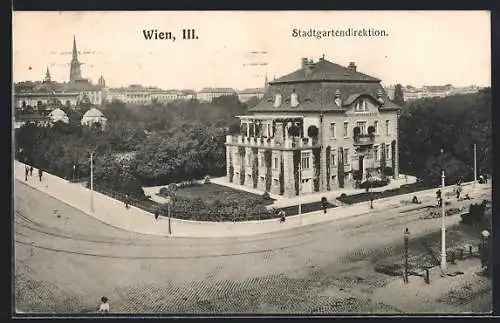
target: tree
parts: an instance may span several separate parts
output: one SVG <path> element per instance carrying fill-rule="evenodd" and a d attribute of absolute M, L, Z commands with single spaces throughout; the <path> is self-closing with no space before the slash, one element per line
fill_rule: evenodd
<path fill-rule="evenodd" d="M 396 84 L 395 89 L 393 102 L 397 105 L 402 107 L 405 104 L 404 97 L 403 89 L 401 84 Z"/>

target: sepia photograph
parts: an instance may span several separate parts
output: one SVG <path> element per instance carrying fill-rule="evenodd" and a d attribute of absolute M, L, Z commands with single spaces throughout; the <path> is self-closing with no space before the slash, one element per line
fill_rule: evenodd
<path fill-rule="evenodd" d="M 434 314 L 491 315 L 493 309 L 492 238 L 491 19 L 489 11 L 13 11 L 12 16 L 12 264 L 12 317 L 81 315 L 101 318 L 119 315 L 211 316 L 384 315 Z"/>

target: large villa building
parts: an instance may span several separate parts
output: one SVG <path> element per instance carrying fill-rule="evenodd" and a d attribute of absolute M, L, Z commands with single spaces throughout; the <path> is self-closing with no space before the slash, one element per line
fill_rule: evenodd
<path fill-rule="evenodd" d="M 248 115 L 237 116 L 241 121 L 240 135 L 226 137 L 227 178 L 230 182 L 259 190 L 287 196 L 316 192 L 338 190 L 356 182 L 360 183 L 389 175 L 399 178 L 398 150 L 398 120 L 400 107 L 390 101 L 381 84 L 381 80 L 359 72 L 355 64 L 351 62 L 347 68 L 330 62 L 322 57 L 316 63 L 303 57 L 300 69 L 270 82 L 261 102 L 249 111 Z"/>

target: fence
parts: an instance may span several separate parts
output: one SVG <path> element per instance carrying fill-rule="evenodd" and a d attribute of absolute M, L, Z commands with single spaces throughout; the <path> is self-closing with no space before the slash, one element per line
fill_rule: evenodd
<path fill-rule="evenodd" d="M 271 211 L 260 213 L 251 214 L 253 210 L 241 210 L 238 215 L 233 212 L 224 212 L 219 208 L 211 209 L 206 206 L 202 206 L 199 208 L 188 209 L 186 201 L 182 201 L 186 203 L 172 203 L 171 216 L 174 218 L 197 221 L 230 222 L 237 222 L 253 220 L 261 220 L 279 218 L 278 214 Z M 158 203 L 147 198 L 142 199 L 136 198 L 130 196 L 126 197 L 126 193 L 118 192 L 108 188 L 94 185 L 94 190 L 124 203 L 128 201 L 128 205 L 136 207 L 153 214 L 157 211 L 164 217 L 168 216 L 167 211 L 166 204 Z"/>

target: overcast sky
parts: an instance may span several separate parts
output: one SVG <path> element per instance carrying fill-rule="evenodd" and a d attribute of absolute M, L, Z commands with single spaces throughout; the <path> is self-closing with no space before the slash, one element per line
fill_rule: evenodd
<path fill-rule="evenodd" d="M 110 87 L 138 84 L 156 86 L 167 89 L 174 88 L 231 87 L 239 89 L 263 86 L 266 72 L 270 80 L 298 69 L 302 56 L 317 60 L 323 53 L 327 60 L 346 66 L 352 61 L 356 62 L 359 71 L 380 78 L 384 85 L 399 83 L 419 86 L 451 83 L 456 86 L 476 85 L 489 86 L 491 81 L 490 36 L 490 14 L 486 11 L 363 11 L 327 12 L 323 11 L 213 12 L 13 12 L 13 78 L 15 82 L 25 80 L 43 80 L 47 65 L 55 81 L 68 81 L 73 35 L 76 35 L 83 76 L 96 82 L 101 73 Z M 387 31 L 388 37 L 333 37 L 320 39 L 291 37 L 293 28 L 326 30 L 350 28 L 373 28 Z M 142 29 L 155 29 L 172 32 L 176 38 L 175 42 L 167 40 L 145 40 Z M 182 29 L 195 28 L 199 40 L 182 40 Z M 262 51 L 267 53 L 251 54 L 256 51 Z"/>

